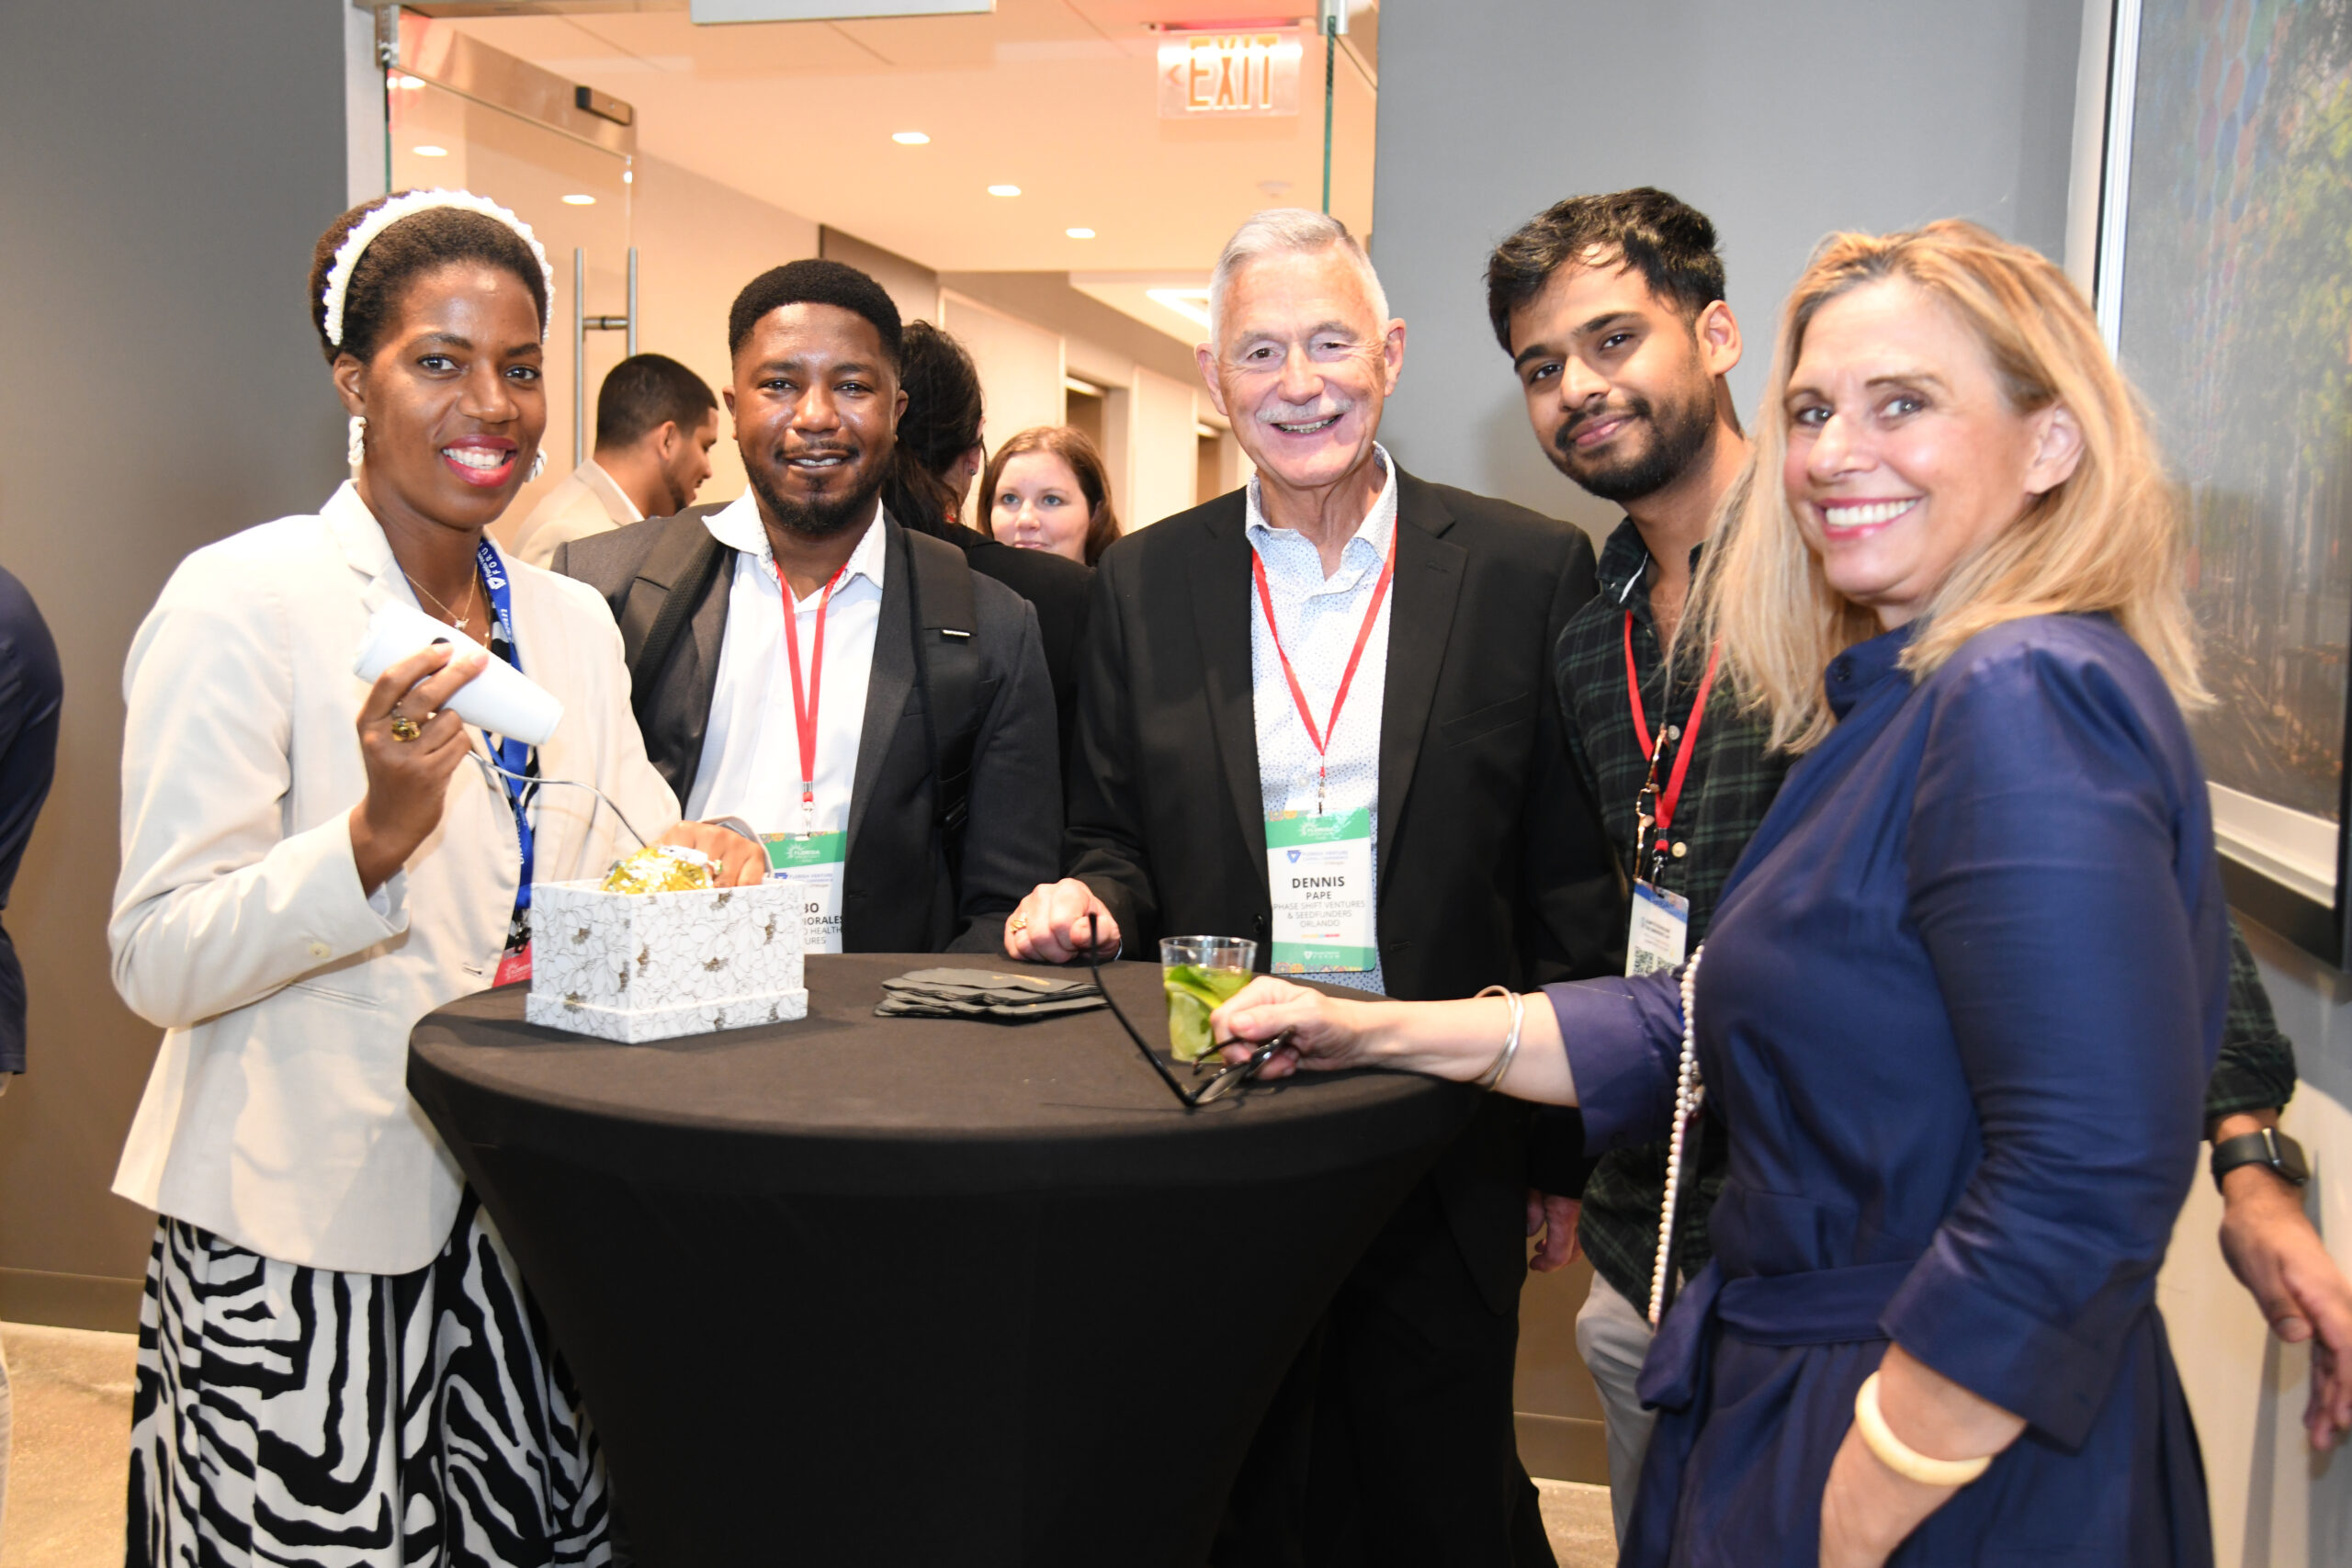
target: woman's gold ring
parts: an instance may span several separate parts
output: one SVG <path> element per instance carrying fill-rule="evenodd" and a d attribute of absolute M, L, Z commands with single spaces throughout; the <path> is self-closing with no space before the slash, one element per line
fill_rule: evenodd
<path fill-rule="evenodd" d="M 1029 923 L 1027 917 L 1016 914 L 1010 922 L 1010 929 L 1012 932 L 1017 933 L 1025 931 Z"/>
<path fill-rule="evenodd" d="M 402 714 L 396 706 L 390 715 L 390 730 L 396 739 L 403 743 L 415 741 L 422 733 L 421 726 L 413 719 Z"/>

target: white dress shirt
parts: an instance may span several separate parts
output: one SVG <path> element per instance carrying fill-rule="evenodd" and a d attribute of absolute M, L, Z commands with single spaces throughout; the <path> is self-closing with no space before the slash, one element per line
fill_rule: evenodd
<path fill-rule="evenodd" d="M 1327 579 L 1316 544 L 1294 530 L 1272 528 L 1263 517 L 1259 478 L 1253 474 L 1246 489 L 1246 534 L 1263 568 L 1282 635 L 1279 650 L 1254 584 L 1251 590 L 1253 703 L 1262 802 L 1266 811 L 1317 809 L 1318 770 L 1325 773 L 1325 809 L 1337 814 L 1368 808 L 1374 827 L 1375 889 L 1380 742 L 1393 593 L 1385 598 L 1326 751 L 1319 757 L 1300 716 L 1283 668 L 1282 652 L 1288 657 L 1319 729 L 1329 724 L 1331 707 L 1396 528 L 1396 468 L 1384 448 L 1374 446 L 1385 477 L 1380 495 L 1343 549 L 1340 569 Z M 1385 990 L 1383 972 L 1377 962 L 1371 971 L 1319 973 L 1317 979 L 1374 991 Z"/>
<path fill-rule="evenodd" d="M 721 653 L 689 815 L 699 820 L 738 817 L 762 832 L 846 830 L 878 622 L 887 552 L 880 502 L 831 593 L 824 635 L 824 660 L 818 699 L 813 822 L 804 818 L 799 784 L 802 773 L 779 580 L 754 496 L 750 491 L 705 521 L 712 536 L 737 551 Z M 821 586 L 794 604 L 804 694 L 814 661 L 819 613 L 825 595 Z"/>
<path fill-rule="evenodd" d="M 548 568 L 559 546 L 642 520 L 643 515 L 631 498 L 593 458 L 587 459 L 544 497 L 514 535 L 507 554 L 536 567 Z"/>

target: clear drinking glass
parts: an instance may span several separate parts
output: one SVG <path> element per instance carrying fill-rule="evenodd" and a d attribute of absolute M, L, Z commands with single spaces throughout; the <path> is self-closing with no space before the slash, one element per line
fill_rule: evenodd
<path fill-rule="evenodd" d="M 1160 942 L 1164 989 L 1168 998 L 1170 1040 L 1173 1055 L 1180 1061 L 1193 1064 L 1211 1055 L 1213 1049 L 1208 1020 L 1210 1012 L 1245 987 L 1253 976 L 1257 950 L 1255 940 L 1212 936 L 1163 937 Z"/>

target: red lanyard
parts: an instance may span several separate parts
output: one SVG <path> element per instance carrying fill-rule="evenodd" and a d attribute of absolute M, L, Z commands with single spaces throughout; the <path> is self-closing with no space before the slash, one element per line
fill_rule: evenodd
<path fill-rule="evenodd" d="M 1391 582 L 1396 558 L 1396 537 L 1393 529 L 1391 545 L 1373 590 L 1369 606 L 1340 679 L 1325 728 L 1319 733 L 1307 700 L 1282 642 L 1262 558 L 1252 550 L 1252 569 L 1255 586 L 1295 708 L 1318 757 L 1318 812 L 1321 805 L 1320 784 L 1328 774 L 1328 748 Z"/>
<path fill-rule="evenodd" d="M 1682 790 L 1715 675 L 1721 650 L 1719 642 L 1713 646 L 1687 724 L 1678 744 L 1678 751 L 1665 791 L 1657 795 L 1657 826 L 1662 835 L 1669 828 Z M 1634 615 L 1629 609 L 1624 615 L 1624 644 L 1631 715 L 1638 744 L 1651 759 L 1649 789 L 1655 789 L 1657 751 L 1646 722 L 1633 645 Z"/>
<path fill-rule="evenodd" d="M 814 804 L 813 790 L 826 624 L 831 593 L 848 571 L 846 562 L 825 585 L 820 598 L 810 671 L 804 689 L 797 626 L 797 604 L 779 565 L 772 562 L 782 602 L 786 646 L 790 664 L 790 685 L 794 704 L 804 817 L 813 823 Z"/>

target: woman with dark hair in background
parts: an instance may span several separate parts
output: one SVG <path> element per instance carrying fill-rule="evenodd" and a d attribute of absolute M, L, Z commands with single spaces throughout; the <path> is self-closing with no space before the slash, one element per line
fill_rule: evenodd
<path fill-rule="evenodd" d="M 503 558 L 483 536 L 538 462 L 547 413 L 542 366 L 551 279 L 532 231 L 510 212 L 468 192 L 404 192 L 345 212 L 317 243 L 309 282 L 312 321 L 349 420 L 352 477 L 315 513 L 266 523 L 196 551 L 174 571 L 127 657 L 120 873 L 109 931 L 116 986 L 133 1010 L 166 1031 L 116 1176 L 115 1191 L 159 1213 L 142 1303 L 130 1447 L 127 1562 L 537 1568 L 609 1562 L 607 1493 L 597 1446 L 501 1238 L 404 1087 L 409 1032 L 434 1007 L 529 972 L 531 883 L 594 875 L 627 847 L 621 818 L 710 853 L 729 885 L 764 874 L 756 844 L 679 817 L 631 718 L 617 627 L 591 589 Z M 562 721 L 542 746 L 475 733 L 446 705 L 495 657 L 508 660 L 562 700 Z M 460 654 L 443 643 L 396 662 L 370 685 L 350 671 L 376 606 L 409 602 L 490 649 Z"/>
<path fill-rule="evenodd" d="M 986 467 L 978 512 L 981 529 L 993 538 L 1018 547 L 1052 553 L 1091 568 L 1122 533 L 1110 495 L 1105 464 L 1091 439 L 1074 425 L 1036 427 L 1019 433 L 1002 445 Z"/>
<path fill-rule="evenodd" d="M 884 490 L 884 506 L 901 525 L 946 540 L 965 549 L 970 569 L 1005 584 L 1035 606 L 1055 697 L 1062 757 L 1067 763 L 1073 733 L 1079 652 L 1088 613 L 1088 570 L 1042 551 L 1013 548 L 960 523 L 961 507 L 982 464 L 983 397 L 979 378 L 968 353 L 946 332 L 918 317 L 904 325 L 901 381 L 908 401 L 898 428 L 896 467 Z"/>
<path fill-rule="evenodd" d="M 987 457 L 982 439 L 985 418 L 983 392 L 976 367 L 967 351 L 947 332 L 919 317 L 904 322 L 902 383 L 909 400 L 898 429 L 898 466 L 884 495 L 888 511 L 905 525 L 925 525 L 924 531 L 941 534 L 936 524 L 958 525 L 965 501 Z"/>

